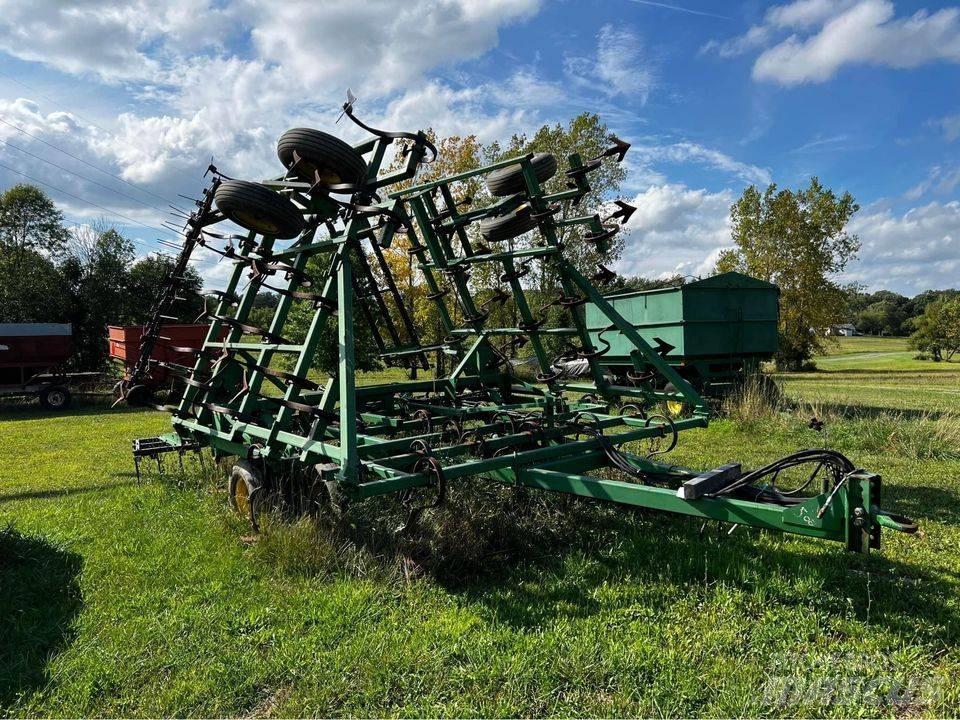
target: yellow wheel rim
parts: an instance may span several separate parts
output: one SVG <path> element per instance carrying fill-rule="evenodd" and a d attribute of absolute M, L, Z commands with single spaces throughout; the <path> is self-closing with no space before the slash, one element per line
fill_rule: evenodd
<path fill-rule="evenodd" d="M 234 498 L 237 510 L 241 514 L 245 517 L 249 517 L 250 506 L 249 495 L 249 491 L 246 483 L 242 481 L 238 481 L 235 485 L 234 492 Z"/>
<path fill-rule="evenodd" d="M 665 403 L 668 411 L 671 416 L 678 416 L 682 414 L 684 409 L 684 405 L 682 401 L 670 400 Z"/>

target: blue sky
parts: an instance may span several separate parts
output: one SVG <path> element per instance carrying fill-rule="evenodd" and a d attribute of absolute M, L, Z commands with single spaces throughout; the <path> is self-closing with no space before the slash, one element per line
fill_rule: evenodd
<path fill-rule="evenodd" d="M 124 227 L 143 253 L 155 247 L 163 209 L 180 194 L 197 195 L 210 156 L 230 175 L 257 178 L 277 173 L 274 141 L 287 126 L 310 125 L 355 139 L 352 128 L 334 123 L 347 86 L 361 98 L 357 110 L 374 122 L 405 130 L 431 126 L 442 134 L 475 133 L 488 142 L 587 110 L 598 112 L 617 135 L 633 143 L 623 196 L 638 206 L 619 270 L 650 276 L 706 273 L 720 249 L 729 245 L 728 206 L 748 183 L 800 186 L 817 174 L 829 187 L 852 192 L 862 206 L 851 227 L 863 240 L 861 257 L 842 278 L 908 293 L 960 284 L 960 15 L 957 3 L 890 0 L 799 0 L 783 3 L 613 0 L 435 0 L 275 3 L 259 0 L 83 0 L 0 0 L 0 187 L 32 177 L 45 183 L 72 222 L 87 223 L 101 216 Z M 211 285 L 218 283 L 225 269 L 209 259 L 200 264 Z"/>

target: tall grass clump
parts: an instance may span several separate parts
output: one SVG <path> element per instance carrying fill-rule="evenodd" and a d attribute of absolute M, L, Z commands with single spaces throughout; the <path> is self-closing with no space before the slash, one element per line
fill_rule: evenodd
<path fill-rule="evenodd" d="M 756 372 L 747 375 L 722 401 L 720 408 L 722 415 L 732 420 L 750 424 L 776 421 L 787 406 L 782 386 L 772 378 L 760 372 Z"/>
<path fill-rule="evenodd" d="M 830 435 L 836 443 L 851 451 L 875 454 L 892 454 L 902 458 L 918 460 L 960 460 L 960 415 L 928 413 L 918 416 L 892 411 L 891 412 L 854 414 L 831 424 Z"/>

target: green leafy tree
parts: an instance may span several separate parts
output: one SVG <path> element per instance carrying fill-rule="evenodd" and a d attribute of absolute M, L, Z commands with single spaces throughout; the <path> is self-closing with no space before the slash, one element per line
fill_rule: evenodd
<path fill-rule="evenodd" d="M 70 320 L 73 326 L 76 366 L 86 370 L 99 370 L 105 366 L 108 355 L 105 326 L 124 322 L 130 301 L 130 277 L 128 269 L 134 261 L 133 244 L 112 227 L 101 222 L 93 226 L 77 228 L 68 250 L 68 255 L 62 266 L 62 272 L 71 292 L 73 302 Z"/>
<path fill-rule="evenodd" d="M 910 346 L 927 354 L 935 361 L 950 360 L 960 349 L 960 296 L 944 296 L 927 304 L 922 315 L 913 320 L 915 330 L 910 337 Z"/>
<path fill-rule="evenodd" d="M 866 292 L 865 287 L 857 283 L 846 286 L 847 306 L 846 321 L 855 325 L 856 329 L 863 334 L 882 335 L 907 335 L 912 328 L 908 321 L 914 314 L 912 301 L 908 298 L 892 291 L 882 290 L 872 293 Z"/>
<path fill-rule="evenodd" d="M 63 277 L 55 263 L 38 252 L 24 249 L 9 253 L 0 250 L 0 323 L 55 322 L 68 322 L 71 305 L 71 297 Z"/>
<path fill-rule="evenodd" d="M 908 322 L 907 309 L 907 299 L 903 298 L 903 304 L 892 300 L 880 300 L 871 303 L 856 315 L 854 323 L 858 331 L 865 334 L 894 336 L 904 334 L 904 325 Z"/>
<path fill-rule="evenodd" d="M 50 256 L 56 256 L 63 252 L 71 235 L 63 223 L 63 216 L 49 197 L 39 188 L 26 184 L 20 184 L 11 188 L 0 196 L 0 249 L 5 253 L 18 253 L 25 250 L 37 251 Z"/>
<path fill-rule="evenodd" d="M 733 248 L 722 253 L 717 264 L 718 273 L 734 270 L 777 284 L 781 289 L 780 342 L 777 363 L 781 369 L 798 369 L 808 362 L 815 351 L 822 349 L 827 328 L 846 319 L 846 294 L 833 278 L 855 257 L 860 245 L 858 238 L 846 231 L 847 224 L 859 207 L 848 191 L 839 196 L 822 185 L 817 178 L 812 178 L 807 188 L 794 191 L 782 189 L 771 183 L 763 193 L 754 186 L 747 188 L 731 209 Z"/>
<path fill-rule="evenodd" d="M 960 290 L 954 289 L 947 289 L 943 290 L 927 290 L 917 295 L 910 300 L 908 311 L 909 317 L 918 317 L 924 313 L 926 306 L 935 301 L 953 298 L 960 297 Z"/>
<path fill-rule="evenodd" d="M 169 257 L 158 255 L 149 255 L 135 262 L 130 269 L 126 283 L 127 291 L 125 295 L 126 299 L 122 314 L 113 321 L 128 324 L 144 324 L 150 319 L 155 305 L 169 280 L 175 266 L 175 260 Z M 192 266 L 188 265 L 182 274 L 183 280 L 178 295 L 185 299 L 175 303 L 170 314 L 177 316 L 183 322 L 189 323 L 196 320 L 204 311 L 204 298 L 200 295 L 203 285 L 202 278 Z"/>
<path fill-rule="evenodd" d="M 52 201 L 42 190 L 30 185 L 16 185 L 0 195 L 0 322 L 66 322 L 70 304 L 69 293 L 55 262 L 63 250 L 70 233 L 63 225 L 63 217 Z"/>

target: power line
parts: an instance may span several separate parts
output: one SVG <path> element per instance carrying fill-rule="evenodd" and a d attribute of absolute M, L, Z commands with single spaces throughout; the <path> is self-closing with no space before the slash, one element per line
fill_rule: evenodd
<path fill-rule="evenodd" d="M 117 180 L 139 191 L 150 195 L 164 202 L 170 202 L 167 199 L 147 189 L 141 188 L 134 184 L 79 157 L 29 132 L 21 127 L 0 117 L 0 122 L 48 146 L 61 153 Z"/>
<path fill-rule="evenodd" d="M 0 139 L 0 142 L 7 146 L 43 162 L 95 185 L 120 196 L 162 213 L 168 212 L 168 210 L 159 208 L 136 198 L 131 195 L 127 194 L 98 182 L 89 177 L 68 169 L 58 164 L 48 160 L 7 141 Z"/>
<path fill-rule="evenodd" d="M 122 214 L 99 205 L 37 178 L 31 176 L 7 165 L 0 163 L 0 167 L 53 190 L 85 204 L 89 205 L 106 213 L 120 218 L 128 222 L 154 231 L 163 232 L 175 235 L 173 230 L 159 228 L 142 223 Z M 133 240 L 140 242 L 146 245 L 146 242 L 138 239 Z"/>
<path fill-rule="evenodd" d="M 74 111 L 73 111 L 44 94 L 35 88 L 23 82 L 19 79 L 7 73 L 0 70 L 0 75 L 17 84 L 56 107 L 66 112 L 111 135 L 115 134 L 115 131 L 110 130 L 98 124 L 92 120 Z"/>
<path fill-rule="evenodd" d="M 11 75 L 0 70 L 0 75 L 17 84 L 54 106 L 82 120 L 104 132 L 112 136 L 116 136 L 116 129 L 108 129 L 81 114 L 74 111 L 53 99 L 19 79 Z M 177 174 L 184 178 L 190 177 L 191 181 L 195 181 L 195 177 L 183 170 L 175 170 Z M 144 192 L 149 192 L 140 188 L 135 185 L 133 185 Z"/>

